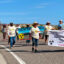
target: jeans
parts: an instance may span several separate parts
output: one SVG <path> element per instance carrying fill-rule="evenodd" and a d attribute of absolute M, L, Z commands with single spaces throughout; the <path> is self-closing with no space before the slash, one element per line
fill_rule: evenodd
<path fill-rule="evenodd" d="M 36 46 L 37 48 L 38 44 L 38 40 L 40 39 L 36 39 L 32 37 L 32 46 Z"/>
<path fill-rule="evenodd" d="M 10 37 L 10 45 L 12 48 L 15 43 L 15 41 L 16 37 Z"/>

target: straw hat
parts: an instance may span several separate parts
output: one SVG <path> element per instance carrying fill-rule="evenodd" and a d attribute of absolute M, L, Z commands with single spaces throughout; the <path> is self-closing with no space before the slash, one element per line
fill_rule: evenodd
<path fill-rule="evenodd" d="M 38 25 L 38 22 L 35 22 L 31 25 L 35 26 L 33 25 Z"/>

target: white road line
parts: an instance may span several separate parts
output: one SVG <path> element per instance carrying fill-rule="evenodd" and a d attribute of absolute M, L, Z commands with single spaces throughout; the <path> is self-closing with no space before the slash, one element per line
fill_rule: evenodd
<path fill-rule="evenodd" d="M 20 64 L 26 64 L 23 60 L 14 53 L 9 49 L 3 45 L 0 45 L 1 47 L 5 48 L 5 50 L 10 52 L 10 53 L 19 63 Z"/>

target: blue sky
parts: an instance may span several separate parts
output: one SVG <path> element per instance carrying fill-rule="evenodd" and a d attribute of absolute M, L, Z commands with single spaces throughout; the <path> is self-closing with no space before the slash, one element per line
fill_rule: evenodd
<path fill-rule="evenodd" d="M 53 24 L 58 24 L 58 21 L 62 19 L 64 22 L 64 0 L 0 0 L 0 22 L 4 23 L 8 23 L 12 22 L 17 24 L 18 22 L 20 24 L 25 23 L 23 24 L 27 23 L 26 24 L 30 23 L 30 24 L 34 22 L 35 21 L 39 22 L 40 24 L 44 24 L 48 21 L 49 21 Z"/>

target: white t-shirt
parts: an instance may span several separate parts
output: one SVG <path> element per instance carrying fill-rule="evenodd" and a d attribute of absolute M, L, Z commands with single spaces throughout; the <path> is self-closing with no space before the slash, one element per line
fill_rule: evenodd
<path fill-rule="evenodd" d="M 31 32 L 33 38 L 39 39 L 39 33 L 41 33 L 36 31 L 40 31 L 38 27 L 34 28 L 35 27 L 32 27 Z"/>
<path fill-rule="evenodd" d="M 47 32 L 44 33 L 47 35 L 48 35 L 48 31 L 50 30 L 52 30 L 53 27 L 51 26 L 46 25 L 45 28 L 47 31 Z"/>
<path fill-rule="evenodd" d="M 8 34 L 11 38 L 12 37 L 16 36 L 16 27 L 14 26 L 9 26 L 8 29 Z"/>
<path fill-rule="evenodd" d="M 48 29 L 48 31 L 52 29 L 52 26 L 50 26 L 46 25 L 45 27 L 47 31 Z"/>

